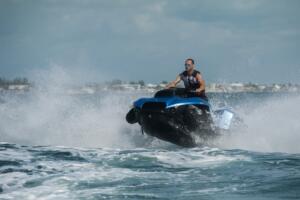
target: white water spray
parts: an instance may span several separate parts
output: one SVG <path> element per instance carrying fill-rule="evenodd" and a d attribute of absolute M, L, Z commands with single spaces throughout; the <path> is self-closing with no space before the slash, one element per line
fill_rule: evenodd
<path fill-rule="evenodd" d="M 251 107 L 245 106 L 236 112 L 241 113 L 244 123 L 247 127 L 235 131 L 228 136 L 222 137 L 220 141 L 218 141 L 220 147 L 233 149 L 231 148 L 245 149 L 257 151 L 279 152 L 300 153 L 300 147 L 299 143 L 300 139 L 300 106 L 299 108 L 300 96 L 295 96 L 287 95 L 284 97 L 279 97 L 267 100 L 257 107 L 251 103 Z"/>
<path fill-rule="evenodd" d="M 9 95 L 4 97 L 4 103 L 0 105 L 0 137 L 2 142 L 6 142 L 35 145 L 53 145 L 95 147 L 127 147 L 133 144 L 129 132 L 136 132 L 137 128 L 128 125 L 125 121 L 125 115 L 134 96 L 125 95 L 121 92 L 108 92 L 104 94 L 94 94 L 93 101 L 85 101 L 85 98 L 92 98 L 84 96 L 67 94 L 67 89 L 76 82 L 60 67 L 55 66 L 47 71 L 39 71 L 35 81 L 36 87 L 28 94 L 23 97 L 19 97 L 16 95 Z"/>

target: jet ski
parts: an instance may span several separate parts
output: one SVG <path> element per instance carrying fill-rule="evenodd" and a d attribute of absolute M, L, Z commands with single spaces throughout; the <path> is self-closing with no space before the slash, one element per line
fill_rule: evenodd
<path fill-rule="evenodd" d="M 207 140 L 220 134 L 220 130 L 228 130 L 234 117 L 234 112 L 226 108 L 220 109 L 213 112 L 210 103 L 205 99 L 197 96 L 195 92 L 188 91 L 183 88 L 174 88 L 170 89 L 164 89 L 155 93 L 154 97 L 148 98 L 140 98 L 133 103 L 133 106 L 127 114 L 126 119 L 128 123 L 133 124 L 137 123 L 141 126 L 142 132 L 162 140 L 184 147 L 193 147 L 197 145 L 197 138 L 203 140 Z"/>

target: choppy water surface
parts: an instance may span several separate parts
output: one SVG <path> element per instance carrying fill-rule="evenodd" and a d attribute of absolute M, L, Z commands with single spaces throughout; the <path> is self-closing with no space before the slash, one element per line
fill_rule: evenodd
<path fill-rule="evenodd" d="M 141 134 L 139 127 L 130 125 L 125 122 L 124 117 L 132 101 L 138 97 L 152 94 L 132 92 L 111 92 L 88 95 L 67 95 L 58 90 L 47 90 L 47 92 L 33 91 L 23 94 L 0 94 L 0 199 L 300 199 L 300 125 L 299 94 L 259 94 L 251 93 L 229 94 L 209 94 L 213 106 L 218 107 L 220 103 L 233 107 L 243 119 L 246 126 L 212 142 L 210 146 L 204 145 L 190 149 L 183 148 L 153 139 Z"/>
<path fill-rule="evenodd" d="M 1 199 L 126 199 L 260 199 L 299 199 L 300 173 L 300 155 L 277 153 L 257 153 L 239 150 L 224 150 L 206 147 L 202 148 L 184 149 L 174 147 L 164 149 L 158 148 L 139 148 L 122 150 L 118 149 L 84 149 L 49 147 L 36 147 L 7 144 L 0 144 L 1 155 L 1 171 Z"/>

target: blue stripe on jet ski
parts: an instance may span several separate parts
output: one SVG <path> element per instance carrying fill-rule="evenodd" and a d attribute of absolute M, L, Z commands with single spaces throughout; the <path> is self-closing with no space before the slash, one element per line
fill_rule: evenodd
<path fill-rule="evenodd" d="M 166 108 L 169 108 L 177 106 L 186 105 L 204 105 L 209 107 L 209 108 L 211 107 L 209 103 L 205 100 L 201 98 L 196 97 L 188 98 L 184 98 L 173 97 L 169 98 L 141 98 L 134 102 L 134 106 L 138 108 L 142 108 L 143 104 L 147 102 L 162 102 L 166 103 Z"/>

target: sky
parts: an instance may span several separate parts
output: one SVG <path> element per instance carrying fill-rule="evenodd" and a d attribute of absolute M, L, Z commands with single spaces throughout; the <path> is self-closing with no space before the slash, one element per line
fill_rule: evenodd
<path fill-rule="evenodd" d="M 143 80 L 147 82 L 155 83 L 165 80 L 169 81 L 175 78 L 177 74 L 184 70 L 184 60 L 189 57 L 195 58 L 197 68 L 202 74 L 207 83 L 218 82 L 290 83 L 300 83 L 300 0 L 294 0 L 121 0 L 0 0 L 0 77 L 13 78 L 19 76 L 25 76 L 30 79 L 35 70 L 46 70 L 54 66 L 58 66 L 80 81 L 93 82 L 104 81 L 114 79 L 129 81 Z"/>

